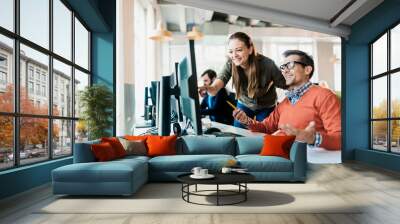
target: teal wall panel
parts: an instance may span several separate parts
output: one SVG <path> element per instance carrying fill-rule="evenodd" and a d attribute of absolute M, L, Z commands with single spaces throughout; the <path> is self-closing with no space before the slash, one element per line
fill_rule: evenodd
<path fill-rule="evenodd" d="M 343 103 L 345 108 L 344 121 L 345 125 L 343 131 L 344 135 L 343 150 L 343 160 L 356 160 L 389 169 L 398 170 L 400 162 L 399 156 L 386 154 L 382 157 L 382 153 L 376 152 L 369 150 L 370 133 L 369 114 L 370 101 L 369 90 L 369 44 L 389 28 L 400 21 L 400 0 L 386 0 L 356 23 L 351 28 L 351 34 L 348 40 L 343 42 L 345 74 L 343 81 L 344 88 Z"/>
<path fill-rule="evenodd" d="M 72 163 L 72 157 L 64 158 L 64 159 L 49 161 L 43 163 L 31 165 L 26 166 L 11 170 L 8 170 L 0 172 L 0 181 L 1 185 L 0 194 L 0 199 L 11 196 L 13 195 L 30 189 L 47 183 L 51 180 L 51 171 L 56 168 L 62 166 L 67 165 Z"/>

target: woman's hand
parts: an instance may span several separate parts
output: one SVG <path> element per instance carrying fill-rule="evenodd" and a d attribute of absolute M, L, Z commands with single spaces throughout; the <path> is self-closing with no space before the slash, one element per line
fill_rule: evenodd
<path fill-rule="evenodd" d="M 255 121 L 251 119 L 251 118 L 247 116 L 245 112 L 239 109 L 235 109 L 232 114 L 233 117 L 241 123 L 247 126 L 250 124 L 251 124 Z"/>

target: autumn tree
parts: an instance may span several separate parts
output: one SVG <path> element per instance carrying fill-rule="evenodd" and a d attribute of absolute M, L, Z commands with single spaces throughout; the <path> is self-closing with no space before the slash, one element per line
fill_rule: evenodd
<path fill-rule="evenodd" d="M 48 118 L 43 118 L 21 117 L 20 120 L 20 148 L 24 149 L 26 145 L 32 145 L 40 144 L 44 145 L 47 141 L 48 137 Z M 0 146 L 6 148 L 12 148 L 13 144 L 13 116 L 0 116 Z M 48 110 L 46 106 L 39 105 L 35 105 L 29 98 L 28 94 L 23 86 L 20 89 L 20 107 L 21 113 L 26 114 L 37 114 L 46 115 Z M 8 85 L 5 92 L 0 94 L 0 111 L 7 112 L 13 112 L 14 103 L 13 92 L 14 90 L 13 85 Z M 53 138 L 57 137 L 59 134 L 59 128 L 55 125 L 53 129 L 54 133 Z M 57 110 L 56 113 L 60 113 Z"/>

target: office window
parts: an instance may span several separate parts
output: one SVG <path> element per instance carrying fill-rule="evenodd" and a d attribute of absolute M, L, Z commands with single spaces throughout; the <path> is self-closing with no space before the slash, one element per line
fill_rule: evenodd
<path fill-rule="evenodd" d="M 62 103 L 64 101 L 63 96 L 66 96 L 72 101 L 72 96 L 71 98 L 72 93 L 70 89 L 65 89 L 64 87 L 65 83 L 69 83 L 72 84 L 72 70 L 71 66 L 69 66 L 55 59 L 53 61 L 54 70 L 53 68 L 53 88 L 54 92 L 53 99 L 53 114 L 55 115 L 59 115 L 71 117 L 72 115 L 72 108 L 69 106 L 73 104 L 70 102 L 68 102 L 69 107 L 66 108 L 65 114 L 61 114 L 60 107 L 58 99 L 59 95 L 59 91 L 60 91 L 61 99 Z"/>
<path fill-rule="evenodd" d="M 86 69 L 89 69 L 89 33 L 87 30 L 77 18 L 75 18 L 75 63 Z"/>
<path fill-rule="evenodd" d="M 54 52 L 69 60 L 73 59 L 71 57 L 72 40 L 71 42 L 72 34 L 72 21 L 71 23 L 72 16 L 72 12 L 59 0 L 53 0 L 53 28 L 54 44 L 53 48 Z"/>
<path fill-rule="evenodd" d="M 79 105 L 80 101 L 80 96 L 81 92 L 85 89 L 85 87 L 89 86 L 89 75 L 78 70 L 75 70 L 75 111 L 75 117 L 79 117 L 81 113 L 81 109 Z"/>
<path fill-rule="evenodd" d="M 21 166 L 22 165 L 33 163 L 49 159 L 49 153 L 48 146 L 49 148 L 48 139 L 48 124 L 49 120 L 43 118 L 21 117 L 20 120 L 20 141 L 19 153 Z"/>
<path fill-rule="evenodd" d="M 89 83 L 91 73 L 90 69 L 90 32 L 84 23 L 68 4 L 68 1 L 58 0 L 0 0 L 0 26 L 5 29 L 0 29 L 0 166 L 0 170 L 15 168 L 27 164 L 39 163 L 51 159 L 72 155 L 76 130 L 82 130 L 74 126 L 79 119 L 79 113 L 73 114 L 74 106 L 79 98 L 76 94 Z M 14 76 L 19 80 L 19 88 L 15 88 Z M 15 51 L 14 43 L 18 43 L 19 51 Z M 19 61 L 15 62 L 14 52 L 18 55 Z M 18 74 L 13 73 L 18 62 Z M 14 2 L 19 3 L 19 7 L 14 9 Z M 73 81 L 74 73 L 78 73 L 77 78 Z M 19 9 L 19 13 L 13 13 L 15 9 Z M 78 91 L 74 91 L 73 86 L 78 87 Z M 20 30 L 19 35 L 13 30 Z M 76 62 L 71 56 L 76 55 Z M 13 25 L 15 20 L 20 22 Z M 14 134 L 13 129 L 19 130 Z M 54 43 L 51 50 L 50 43 Z M 13 110 L 17 106 L 18 112 Z M 49 24 L 54 24 L 50 29 Z M 13 95 L 18 95 L 17 100 Z M 50 86 L 50 80 L 54 82 Z M 16 89 L 20 92 L 15 94 Z M 49 104 L 53 101 L 53 105 Z"/>
<path fill-rule="evenodd" d="M 53 140 L 52 138 L 54 148 L 53 151 L 53 156 L 54 158 L 72 154 L 72 122 L 71 120 L 67 120 L 55 119 L 57 120 L 53 120 Z"/>
<path fill-rule="evenodd" d="M 0 139 L 0 170 L 12 167 L 14 163 L 14 155 L 13 146 L 14 148 L 13 142 L 14 134 L 13 129 L 14 131 L 13 117 L 11 116 L 4 116 L 0 115 L 0 125 L 1 123 L 0 134 L 1 138 Z"/>
<path fill-rule="evenodd" d="M 400 91 L 397 90 L 400 83 L 400 25 L 398 25 L 388 30 L 374 41 L 370 44 L 371 60 L 371 76 L 370 80 L 371 84 L 371 117 L 371 147 L 373 150 L 377 150 L 394 153 L 400 153 Z"/>
<path fill-rule="evenodd" d="M 14 75 L 10 60 L 12 61 L 14 47 L 13 40 L 5 36 L 0 33 L 0 74 L 1 78 L 0 83 L 0 112 L 14 112 L 14 86 L 13 77 Z M 1 14 L 3 9 L 0 9 L 0 14 Z M 2 15 L 0 15 L 0 18 L 2 18 Z M 1 140 L 1 134 L 0 137 Z"/>
<path fill-rule="evenodd" d="M 14 5 L 14 0 L 1 0 L 0 3 L 0 26 L 11 31 L 14 31 L 14 25 L 13 21 L 14 13 L 14 8 L 13 3 Z"/>
<path fill-rule="evenodd" d="M 48 49 L 49 45 L 49 13 L 45 13 L 49 11 L 49 0 L 34 0 L 36 1 L 28 0 L 20 0 L 20 31 L 22 36 L 39 45 L 47 49 Z"/>

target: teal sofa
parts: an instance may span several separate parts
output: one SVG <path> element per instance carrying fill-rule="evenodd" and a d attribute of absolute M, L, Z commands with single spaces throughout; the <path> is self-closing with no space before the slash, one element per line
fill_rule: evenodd
<path fill-rule="evenodd" d="M 142 186 L 148 182 L 176 181 L 176 177 L 181 174 L 190 172 L 192 168 L 198 166 L 209 169 L 210 172 L 219 172 L 228 160 L 236 160 L 241 168 L 247 168 L 250 173 L 254 175 L 257 182 L 304 182 L 306 178 L 307 162 L 306 144 L 295 141 L 291 148 L 290 159 L 273 156 L 258 156 L 263 144 L 263 137 L 218 137 L 192 136 L 186 136 L 178 138 L 176 146 L 177 155 L 152 157 L 140 156 L 129 156 L 116 160 L 104 162 L 96 162 L 89 145 L 99 142 L 95 141 L 75 144 L 74 163 L 52 170 L 52 185 L 54 194 L 81 195 L 132 195 Z"/>

